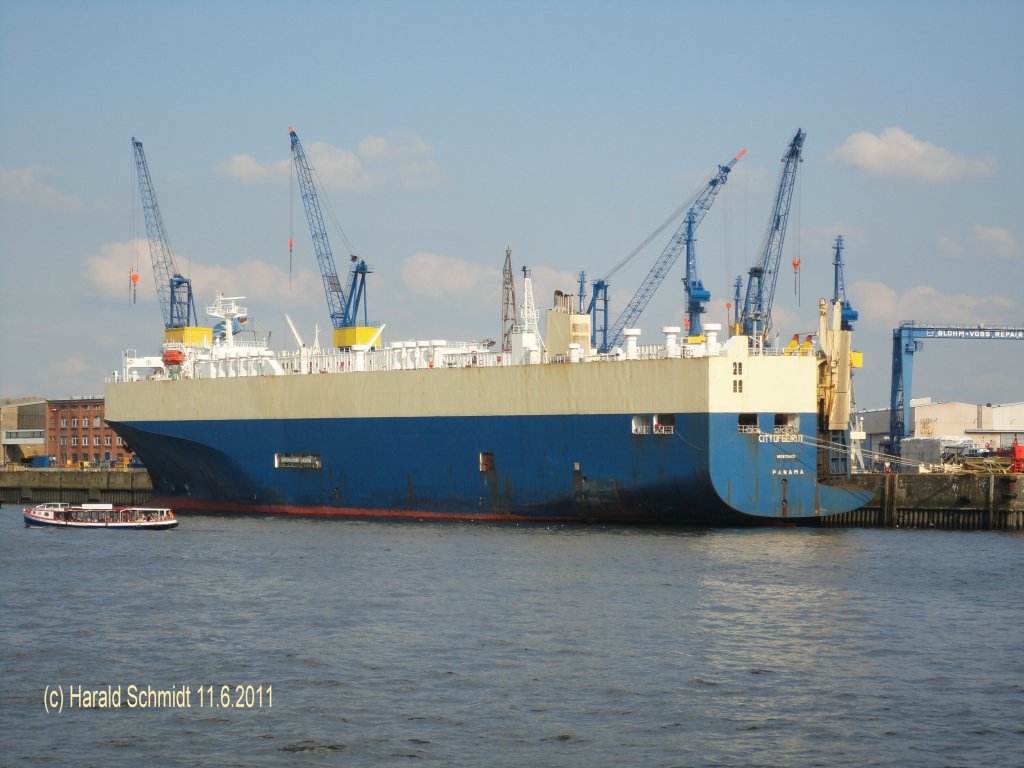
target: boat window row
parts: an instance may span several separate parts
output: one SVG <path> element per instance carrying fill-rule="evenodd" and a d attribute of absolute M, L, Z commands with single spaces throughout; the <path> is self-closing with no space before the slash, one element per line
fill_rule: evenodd
<path fill-rule="evenodd" d="M 637 435 L 667 435 L 674 434 L 676 425 L 675 414 L 658 414 L 648 415 L 635 415 L 632 419 L 632 434 Z"/>
<path fill-rule="evenodd" d="M 776 413 L 773 418 L 772 434 L 798 434 L 800 429 L 800 419 L 798 413 Z M 758 413 L 739 413 L 737 419 L 737 428 L 739 433 L 761 433 Z"/>

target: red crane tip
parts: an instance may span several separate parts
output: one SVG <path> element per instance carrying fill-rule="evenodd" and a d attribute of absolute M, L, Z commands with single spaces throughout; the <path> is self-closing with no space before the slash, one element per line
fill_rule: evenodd
<path fill-rule="evenodd" d="M 739 159 L 747 152 L 747 148 L 745 147 L 737 154 L 735 159 Z"/>

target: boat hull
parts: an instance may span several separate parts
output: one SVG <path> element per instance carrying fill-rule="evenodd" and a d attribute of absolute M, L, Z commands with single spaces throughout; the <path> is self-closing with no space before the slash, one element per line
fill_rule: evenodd
<path fill-rule="evenodd" d="M 815 360 L 748 355 L 745 343 L 722 357 L 432 370 L 412 370 L 116 383 L 107 388 L 107 420 L 147 466 L 158 503 L 190 510 L 428 519 L 686 524 L 728 524 L 809 519 L 855 509 L 869 499 L 863 491 L 818 481 Z"/>
<path fill-rule="evenodd" d="M 177 519 L 168 521 L 131 523 L 112 522 L 108 523 L 100 522 L 85 522 L 48 519 L 36 517 L 25 511 L 23 515 L 25 527 L 88 529 L 121 530 L 169 530 L 177 527 L 179 523 Z"/>
<path fill-rule="evenodd" d="M 630 435 L 631 415 L 595 416 L 393 419 L 384 422 L 369 419 L 115 424 L 115 428 L 145 461 L 155 487 L 154 503 L 194 510 L 398 518 L 617 522 L 663 524 L 707 524 L 777 518 L 798 520 L 855 508 L 867 500 L 862 491 L 816 483 L 814 441 L 805 435 L 790 435 L 785 443 L 762 442 L 762 435 L 736 433 L 736 414 L 677 414 L 671 433 Z M 275 466 L 274 456 L 315 457 L 317 467 Z"/>

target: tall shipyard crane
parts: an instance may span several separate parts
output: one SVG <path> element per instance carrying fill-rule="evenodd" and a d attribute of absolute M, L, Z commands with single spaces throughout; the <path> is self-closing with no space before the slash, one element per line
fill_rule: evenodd
<path fill-rule="evenodd" d="M 859 319 L 859 312 L 853 308 L 846 294 L 843 255 L 844 241 L 842 235 L 837 235 L 833 249 L 835 254 L 833 259 L 834 273 L 834 290 L 833 301 L 841 304 L 841 329 L 853 331 L 853 323 Z"/>
<path fill-rule="evenodd" d="M 728 179 L 729 173 L 746 151 L 745 147 L 725 165 L 721 165 L 706 183 L 654 233 L 610 271 L 604 278 L 594 281 L 593 293 L 588 311 L 591 315 L 595 346 L 604 352 L 622 344 L 625 329 L 632 327 L 650 301 L 684 248 L 686 252 L 686 274 L 684 282 L 688 298 L 687 309 L 690 336 L 701 335 L 700 315 L 706 311 L 704 306 L 711 298 L 697 274 L 695 243 L 695 232 Z M 685 216 L 638 290 L 610 329 L 607 325 L 607 296 L 608 280 L 657 236 L 685 210 Z M 595 316 L 599 313 L 603 314 L 601 345 L 596 342 L 598 324 Z"/>
<path fill-rule="evenodd" d="M 742 333 L 752 339 L 765 339 L 771 327 L 771 313 L 786 229 L 788 220 L 798 165 L 802 161 L 801 154 L 806 133 L 798 128 L 782 160 L 783 164 L 774 204 L 766 233 L 760 249 L 760 261 L 749 269 L 744 303 L 741 317 Z"/>
<path fill-rule="evenodd" d="M 150 249 L 157 295 L 160 301 L 165 329 L 165 343 L 178 343 L 194 345 L 212 342 L 212 329 L 198 326 L 191 283 L 190 279 L 182 275 L 176 264 L 163 224 L 142 143 L 133 137 L 132 142 L 143 209 Z"/>
<path fill-rule="evenodd" d="M 365 276 L 372 271 L 363 259 L 351 255 L 350 285 L 347 294 L 339 278 L 330 246 L 313 176 L 313 172 L 300 141 L 294 129 L 289 127 L 293 160 L 320 270 L 334 331 L 334 347 L 346 348 L 358 344 L 373 344 L 380 332 L 380 328 L 367 324 L 366 313 Z M 360 306 L 363 310 L 363 324 L 358 324 Z"/>

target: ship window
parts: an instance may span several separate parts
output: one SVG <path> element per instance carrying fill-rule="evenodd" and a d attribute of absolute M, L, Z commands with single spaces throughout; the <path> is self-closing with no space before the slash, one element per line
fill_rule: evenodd
<path fill-rule="evenodd" d="M 774 432 L 778 434 L 794 434 L 799 432 L 799 414 L 787 413 L 782 414 L 775 414 L 774 421 Z"/>
<path fill-rule="evenodd" d="M 479 452 L 479 471 L 482 473 L 495 471 L 495 464 L 493 452 Z"/>
<path fill-rule="evenodd" d="M 733 362 L 733 375 L 743 375 L 743 362 Z"/>
<path fill-rule="evenodd" d="M 651 417 L 646 415 L 636 415 L 632 417 L 632 434 L 638 435 L 643 434 L 649 434 L 652 432 L 651 421 Z"/>
<path fill-rule="evenodd" d="M 756 433 L 759 431 L 758 424 L 758 415 L 755 413 L 740 413 L 738 416 L 738 431 L 742 433 Z"/>
<path fill-rule="evenodd" d="M 743 393 L 743 379 L 733 379 L 733 393 Z"/>
<path fill-rule="evenodd" d="M 653 425 L 653 430 L 655 434 L 673 434 L 675 431 L 675 414 L 659 414 L 654 416 Z"/>
<path fill-rule="evenodd" d="M 274 456 L 274 464 L 275 468 L 315 469 L 317 470 L 321 469 L 321 459 L 319 455 L 311 454 L 300 454 L 276 453 Z"/>

